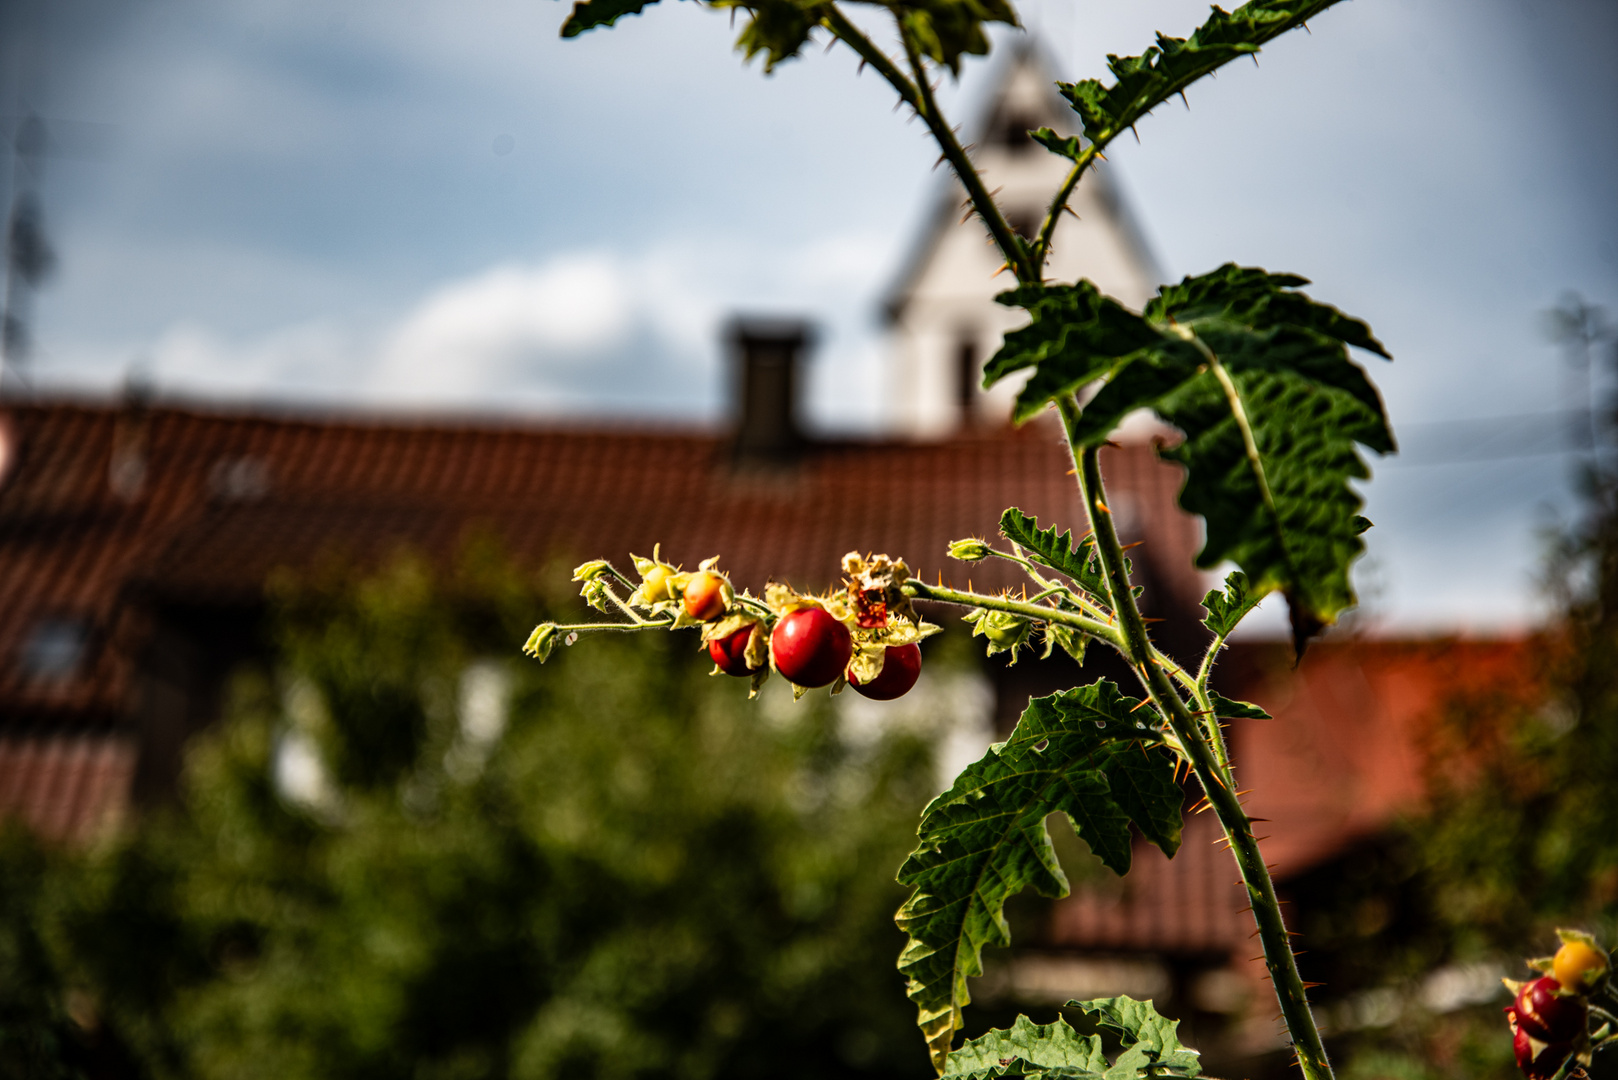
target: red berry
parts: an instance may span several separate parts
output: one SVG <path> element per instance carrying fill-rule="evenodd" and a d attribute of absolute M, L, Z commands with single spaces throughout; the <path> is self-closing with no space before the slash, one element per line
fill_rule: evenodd
<path fill-rule="evenodd" d="M 1561 993 L 1561 986 L 1554 977 L 1546 976 L 1525 984 L 1520 990 L 1514 1003 L 1518 1027 L 1529 1036 L 1545 1043 L 1569 1043 L 1586 1030 L 1588 1006 L 1582 997 Z"/>
<path fill-rule="evenodd" d="M 725 614 L 725 579 L 707 570 L 698 570 L 685 585 L 685 612 L 693 618 L 708 622 Z"/>
<path fill-rule="evenodd" d="M 862 685 L 850 671 L 848 677 L 849 685 L 866 698 L 883 701 L 895 699 L 907 693 L 917 682 L 921 666 L 921 656 L 919 646 L 913 643 L 899 646 L 887 646 L 885 653 L 882 670 L 874 680 Z"/>
<path fill-rule="evenodd" d="M 723 637 L 713 639 L 708 642 L 708 651 L 710 656 L 721 671 L 730 676 L 750 676 L 758 669 L 749 667 L 745 653 L 753 632 L 757 626 L 756 622 L 743 627 Z"/>
<path fill-rule="evenodd" d="M 1507 1006 L 1505 1010 L 1513 1037 L 1514 1055 L 1520 1070 L 1531 1080 L 1551 1080 L 1573 1049 L 1570 1043 L 1547 1044 L 1534 1039 L 1518 1025 L 1515 1007 Z"/>
<path fill-rule="evenodd" d="M 852 655 L 852 639 L 848 628 L 822 608 L 810 607 L 790 612 L 778 621 L 771 637 L 771 651 L 777 671 L 798 686 L 813 688 L 829 685 L 844 671 Z"/>

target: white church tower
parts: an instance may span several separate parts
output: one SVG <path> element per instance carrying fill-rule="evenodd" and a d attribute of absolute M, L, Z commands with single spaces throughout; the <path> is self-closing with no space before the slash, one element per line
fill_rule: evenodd
<path fill-rule="evenodd" d="M 994 296 L 1015 284 L 1008 272 L 996 275 L 1004 261 L 976 216 L 962 222 L 965 192 L 953 177 L 885 305 L 895 348 L 894 395 L 898 433 L 917 439 L 941 439 L 971 427 L 1006 424 L 1019 379 L 1010 379 L 987 392 L 980 389 L 982 367 L 1007 332 L 1027 321 L 1024 312 L 994 303 Z M 1011 49 L 978 124 L 972 158 L 1013 228 L 1030 238 L 1042 222 L 1049 200 L 1072 164 L 1028 138 L 1027 131 L 1044 126 L 1065 135 L 1076 133 L 1075 115 L 1054 88 L 1054 78 L 1035 45 L 1026 43 Z M 1078 219 L 1066 213 L 1056 229 L 1044 275 L 1051 281 L 1093 280 L 1103 292 L 1138 310 L 1155 291 L 1161 279 L 1150 253 L 1102 162 L 1091 168 L 1069 202 Z"/>

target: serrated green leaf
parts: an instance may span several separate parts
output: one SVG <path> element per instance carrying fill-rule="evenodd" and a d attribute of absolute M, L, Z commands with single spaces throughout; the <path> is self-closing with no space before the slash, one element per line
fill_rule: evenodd
<path fill-rule="evenodd" d="M 991 45 L 982 24 L 996 22 L 1011 26 L 1020 26 L 1015 11 L 1006 0 L 910 0 L 894 5 L 923 55 L 949 68 L 958 77 L 960 60 L 963 55 L 986 55 Z"/>
<path fill-rule="evenodd" d="M 1094 558 L 1094 538 L 1086 535 L 1075 546 L 1069 529 L 1058 534 L 1056 526 L 1043 530 L 1039 530 L 1037 519 L 1013 507 L 1003 512 L 1000 524 L 1002 534 L 1023 548 L 1032 559 L 1069 577 L 1085 591 L 1104 601 L 1107 595 L 1104 577 Z"/>
<path fill-rule="evenodd" d="M 1109 1068 L 1099 1036 L 1081 1036 L 1060 1016 L 1053 1024 L 1037 1025 L 1026 1016 L 1019 1015 L 1010 1029 L 994 1029 L 975 1039 L 969 1040 L 948 1055 L 942 1075 L 947 1080 L 984 1080 L 991 1077 L 1048 1075 L 1050 1070 L 1063 1070 L 1063 1075 L 1099 1076 Z"/>
<path fill-rule="evenodd" d="M 1246 575 L 1238 570 L 1227 575 L 1224 590 L 1213 590 L 1206 594 L 1201 604 L 1209 614 L 1202 622 L 1217 637 L 1227 637 L 1248 613 L 1256 607 L 1267 594 L 1253 589 Z"/>
<path fill-rule="evenodd" d="M 1208 20 L 1185 40 L 1158 34 L 1156 45 L 1139 56 L 1107 58 L 1115 82 L 1109 86 L 1095 79 L 1057 85 L 1079 116 L 1085 137 L 1101 148 L 1162 103 L 1231 60 L 1258 52 L 1262 45 L 1333 5 L 1338 0 L 1254 0 L 1228 13 L 1215 6 Z"/>
<path fill-rule="evenodd" d="M 1263 720 L 1272 719 L 1271 715 L 1257 705 L 1227 698 L 1214 691 L 1209 695 L 1216 717 L 1230 719 L 1254 719 Z"/>
<path fill-rule="evenodd" d="M 1186 434 L 1184 442 L 1162 453 L 1188 468 L 1180 505 L 1206 519 L 1206 539 L 1197 561 L 1203 569 L 1233 561 L 1247 574 L 1251 595 L 1285 590 L 1300 650 L 1307 637 L 1355 602 L 1347 570 L 1363 549 L 1361 499 L 1349 482 L 1369 477 L 1356 443 L 1383 454 L 1395 448 L 1379 396 L 1362 369 L 1348 357 L 1349 345 L 1388 355 L 1364 323 L 1295 291 L 1307 279 L 1230 265 L 1162 289 L 1143 313 L 1161 343 L 1118 358 L 1106 372 L 1106 383 L 1085 407 L 1072 433 L 1079 443 L 1099 446 L 1127 415 L 1145 406 Z"/>
<path fill-rule="evenodd" d="M 1077 161 L 1083 156 L 1086 143 L 1080 136 L 1064 136 L 1047 127 L 1042 127 L 1029 132 L 1031 138 L 1055 154 Z"/>
<path fill-rule="evenodd" d="M 1069 1002 L 1068 1006 L 1082 1009 L 1087 1017 L 1099 1026 L 1115 1031 L 1126 1051 L 1114 1064 L 1115 1071 L 1129 1058 L 1132 1067 L 1119 1075 L 1133 1078 L 1147 1063 L 1186 1076 L 1196 1076 L 1200 1071 L 1200 1057 L 1197 1051 L 1183 1045 L 1178 1038 L 1178 1021 L 1161 1016 L 1151 1001 L 1142 1001 L 1125 996 Z M 1109 1070 L 1106 1080 L 1121 1080 Z"/>
<path fill-rule="evenodd" d="M 578 0 L 561 29 L 561 37 L 571 38 L 599 26 L 613 26 L 618 18 L 641 13 L 645 7 L 655 4 L 659 0 Z"/>
<path fill-rule="evenodd" d="M 1019 392 L 1012 416 L 1018 424 L 1043 410 L 1052 398 L 1075 391 L 1108 373 L 1121 358 L 1161 343 L 1162 337 L 1146 320 L 1101 293 L 1091 282 L 1082 280 L 1074 285 L 1033 285 L 1011 290 L 996 297 L 999 303 L 1027 308 L 1034 317 L 1030 325 L 1007 334 L 1001 347 L 986 365 L 983 385 L 986 389 L 1011 373 L 1032 366 L 1037 369 Z"/>
<path fill-rule="evenodd" d="M 756 55 L 763 54 L 765 73 L 772 72 L 777 65 L 798 55 L 822 17 L 824 5 L 807 0 L 715 0 L 712 6 L 745 10 L 750 16 L 737 36 L 736 47 L 749 62 Z"/>
<path fill-rule="evenodd" d="M 1124 696 L 1106 680 L 1031 701 L 1010 737 L 968 768 L 923 812 L 918 845 L 900 870 L 899 881 L 915 890 L 896 917 L 909 939 L 899 962 L 936 1066 L 941 1068 L 969 997 L 966 980 L 981 973 L 982 947 L 1010 943 L 1002 908 L 1006 900 L 1028 886 L 1050 897 L 1066 895 L 1067 883 L 1054 854 L 1045 823 L 1048 816 L 1062 813 L 1102 862 L 1121 875 L 1130 867 L 1130 820 L 1170 855 L 1178 841 L 1178 823 L 1169 824 L 1169 813 L 1178 814 L 1183 795 L 1172 783 L 1173 763 L 1154 728 L 1139 722 L 1138 700 Z"/>

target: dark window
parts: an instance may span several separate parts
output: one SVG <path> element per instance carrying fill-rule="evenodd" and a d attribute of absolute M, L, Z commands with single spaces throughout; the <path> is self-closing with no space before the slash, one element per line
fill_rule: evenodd
<path fill-rule="evenodd" d="M 88 628 L 82 620 L 55 617 L 38 620 L 30 631 L 22 644 L 19 660 L 23 675 L 32 680 L 55 681 L 69 678 L 80 668 L 87 650 Z"/>
<path fill-rule="evenodd" d="M 978 387 L 981 377 L 981 368 L 976 340 L 972 335 L 962 334 L 957 345 L 957 398 L 960 426 L 965 427 L 971 426 L 975 417 Z"/>
<path fill-rule="evenodd" d="M 1035 145 L 1029 133 L 1041 126 L 1037 120 L 1025 114 L 1012 114 L 1004 117 L 997 128 L 995 141 L 1004 146 L 1015 151 L 1032 150 Z"/>

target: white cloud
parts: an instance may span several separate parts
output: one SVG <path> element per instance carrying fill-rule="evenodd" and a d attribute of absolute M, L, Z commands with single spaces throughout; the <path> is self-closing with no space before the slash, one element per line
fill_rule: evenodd
<path fill-rule="evenodd" d="M 497 393 L 500 384 L 533 359 L 545 367 L 571 367 L 622 342 L 631 330 L 636 306 L 632 278 L 616 260 L 599 252 L 566 255 L 531 268 L 510 263 L 440 288 L 425 299 L 389 334 L 369 379 L 370 389 L 383 398 L 449 394 L 460 397 Z"/>
<path fill-rule="evenodd" d="M 415 302 L 370 316 L 296 318 L 259 332 L 226 329 L 200 316 L 177 319 L 143 342 L 126 338 L 59 340 L 48 365 L 51 384 L 112 388 L 122 379 L 131 359 L 161 390 L 189 396 L 268 397 L 366 406 L 520 410 L 535 414 L 719 416 L 725 407 L 721 332 L 725 319 L 736 313 L 807 317 L 819 331 L 806 382 L 806 413 L 817 426 L 868 431 L 885 419 L 886 352 L 870 304 L 890 269 L 891 241 L 853 232 L 796 245 L 723 237 L 668 241 L 635 251 L 578 249 L 533 262 L 506 262 L 426 290 Z"/>

